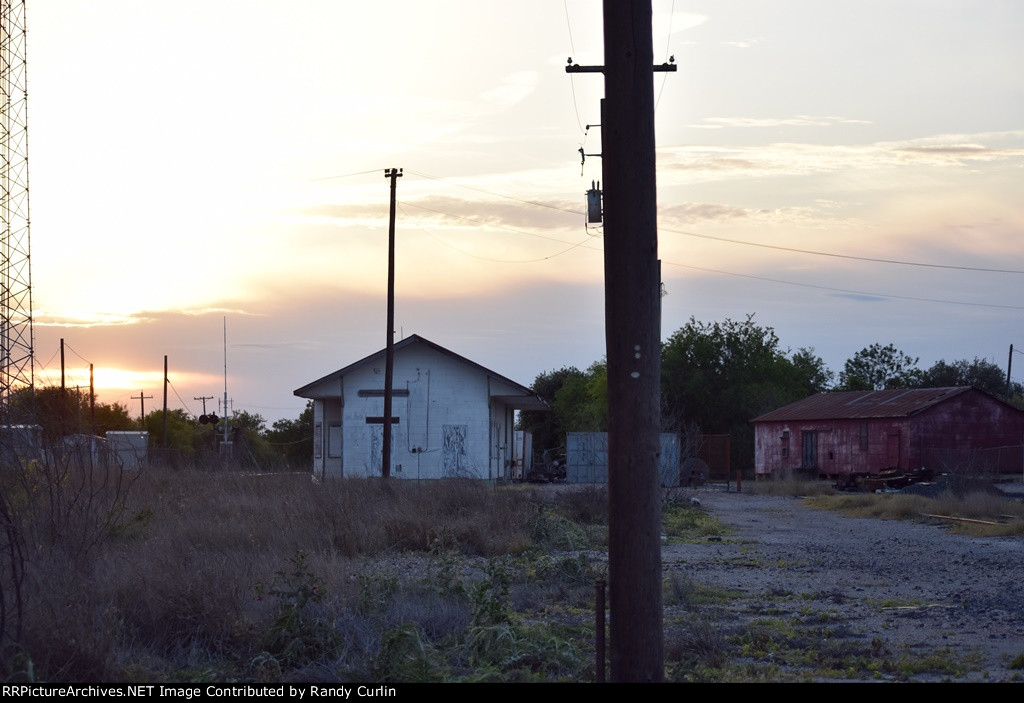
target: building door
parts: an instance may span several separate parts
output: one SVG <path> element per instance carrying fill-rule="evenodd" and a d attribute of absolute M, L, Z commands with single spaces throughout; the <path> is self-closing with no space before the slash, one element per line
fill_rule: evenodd
<path fill-rule="evenodd" d="M 802 455 L 801 468 L 817 468 L 817 433 L 812 431 L 804 431 L 802 434 Z"/>
<path fill-rule="evenodd" d="M 900 434 L 898 430 L 887 435 L 887 467 L 900 467 Z"/>

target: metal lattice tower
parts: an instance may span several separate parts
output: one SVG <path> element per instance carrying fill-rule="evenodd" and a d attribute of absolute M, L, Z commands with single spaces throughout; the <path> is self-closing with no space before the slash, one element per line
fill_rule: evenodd
<path fill-rule="evenodd" d="M 15 403 L 17 394 L 34 388 L 34 367 L 30 259 L 27 106 L 26 17 L 26 0 L 0 0 L 0 424 L 30 421 L 31 403 Z"/>

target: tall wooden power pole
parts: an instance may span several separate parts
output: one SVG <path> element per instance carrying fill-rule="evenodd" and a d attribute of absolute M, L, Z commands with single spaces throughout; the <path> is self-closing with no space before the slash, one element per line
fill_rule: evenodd
<path fill-rule="evenodd" d="M 653 72 L 676 70 L 674 65 L 653 66 L 651 0 L 605 0 L 603 6 L 605 57 L 604 67 L 568 66 L 569 73 L 604 72 L 605 90 L 601 119 L 604 192 L 604 251 L 607 371 L 608 379 L 609 550 L 609 603 L 611 611 L 611 674 L 615 682 L 660 682 L 664 676 L 659 460 L 660 444 L 660 270 L 657 248 L 657 232 Z"/>
<path fill-rule="evenodd" d="M 660 447 L 660 288 L 657 242 L 653 64 L 651 0 L 605 0 L 603 6 L 605 57 L 605 104 L 602 119 L 602 143 L 604 188 L 605 294 L 609 421 L 609 569 L 611 620 L 611 681 L 663 681 L 663 621 L 660 522 L 661 513 L 658 462 Z"/>
<path fill-rule="evenodd" d="M 390 205 L 388 263 L 387 319 L 387 340 L 385 360 L 384 398 L 382 452 L 382 477 L 386 479 L 390 477 L 392 434 L 392 390 L 394 355 L 394 277 L 396 200 L 396 190 L 397 178 L 402 176 L 403 169 L 392 168 L 385 170 L 385 177 L 390 179 Z"/>

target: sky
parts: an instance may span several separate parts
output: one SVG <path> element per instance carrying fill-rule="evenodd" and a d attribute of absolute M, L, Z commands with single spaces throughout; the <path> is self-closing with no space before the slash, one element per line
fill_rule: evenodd
<path fill-rule="evenodd" d="M 93 363 L 99 402 L 122 403 L 137 417 L 141 394 L 150 410 L 162 402 L 163 358 L 168 356 L 169 404 L 199 415 L 203 396 L 273 420 L 296 417 L 306 402 L 292 391 L 385 346 L 389 167 L 403 168 L 397 187 L 395 324 L 398 338 L 416 333 L 527 386 L 539 373 L 571 365 L 584 368 L 604 357 L 602 230 L 584 220 L 584 192 L 601 179 L 600 74 L 565 74 L 567 58 L 585 66 L 603 63 L 601 7 L 597 0 L 470 1 L 182 0 L 174 2 L 48 0 L 28 5 L 29 150 L 36 383 L 60 383 L 59 339 L 65 339 L 67 384 L 88 386 L 88 364 Z M 776 331 L 784 349 L 813 348 L 833 370 L 870 343 L 893 344 L 927 367 L 939 359 L 984 358 L 1005 368 L 1010 343 L 1024 350 L 1024 197 L 1024 85 L 1023 3 L 1013 0 L 653 0 L 654 61 L 675 60 L 679 72 L 655 74 L 659 241 L 664 287 L 662 330 L 665 338 L 689 321 L 753 320 Z"/>

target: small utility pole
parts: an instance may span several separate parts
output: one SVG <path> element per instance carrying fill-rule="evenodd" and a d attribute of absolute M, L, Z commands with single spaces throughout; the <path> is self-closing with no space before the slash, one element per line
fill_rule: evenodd
<path fill-rule="evenodd" d="M 228 409 L 228 386 L 227 363 L 226 332 L 226 316 L 223 317 L 223 338 L 224 360 L 224 401 L 223 399 L 224 411 L 223 440 L 222 447 L 227 448 L 227 458 L 230 459 L 233 453 L 233 448 L 230 442 L 230 415 Z"/>
<path fill-rule="evenodd" d="M 1008 401 L 1011 398 L 1012 384 L 1011 380 L 1013 345 L 1010 343 L 1009 350 L 1006 383 L 1006 397 Z"/>
<path fill-rule="evenodd" d="M 387 337 L 385 367 L 382 454 L 382 477 L 386 479 L 390 477 L 392 434 L 392 392 L 394 352 L 394 280 L 396 197 L 397 178 L 402 176 L 403 169 L 392 168 L 385 170 L 385 177 L 390 179 L 390 214 L 389 225 L 387 299 Z"/>
<path fill-rule="evenodd" d="M 154 396 L 145 396 L 143 391 L 140 389 L 140 396 L 131 396 L 132 401 L 136 399 L 140 400 L 140 425 L 144 428 L 145 419 L 144 404 L 144 399 L 152 399 Z"/>
<path fill-rule="evenodd" d="M 168 379 L 168 359 L 167 355 L 164 355 L 164 369 L 163 392 L 163 428 L 162 447 L 167 450 L 167 439 L 168 433 L 167 429 L 168 425 L 168 410 L 167 406 L 168 402 L 168 395 L 167 390 L 169 382 Z"/>
<path fill-rule="evenodd" d="M 94 435 L 96 431 L 95 412 L 95 398 L 94 373 L 94 365 L 90 362 L 89 367 L 90 380 L 89 389 L 90 415 L 90 433 Z"/>
<path fill-rule="evenodd" d="M 609 582 L 611 673 L 613 682 L 662 682 L 664 665 L 659 472 L 660 434 L 660 267 L 658 263 L 653 71 L 676 71 L 675 65 L 653 66 L 651 0 L 603 0 L 604 67 L 567 66 L 568 73 L 604 72 L 606 93 L 601 114 L 604 193 L 604 250 L 606 343 L 608 384 Z"/>
<path fill-rule="evenodd" d="M 206 401 L 214 399 L 214 396 L 203 396 L 201 397 L 194 397 L 193 400 L 198 400 L 202 402 L 203 408 L 202 414 L 206 416 Z"/>

